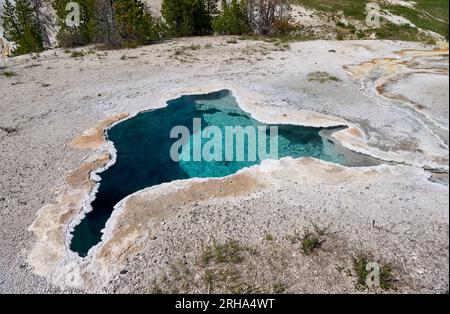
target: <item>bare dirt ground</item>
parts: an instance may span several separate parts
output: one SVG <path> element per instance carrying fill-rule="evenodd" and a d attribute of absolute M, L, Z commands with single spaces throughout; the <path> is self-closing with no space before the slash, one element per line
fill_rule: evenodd
<path fill-rule="evenodd" d="M 224 37 L 205 37 L 175 40 L 131 50 L 102 51 L 93 48 L 74 51 L 52 50 L 37 56 L 23 56 L 12 58 L 1 64 L 0 77 L 0 234 L 0 292 L 188 292 L 359 292 L 353 258 L 365 254 L 382 265 L 391 265 L 395 283 L 389 292 L 415 292 L 440 293 L 448 291 L 448 49 L 403 42 L 377 41 L 322 41 L 289 43 L 240 40 Z M 271 161 L 223 179 L 177 181 L 138 192 L 121 202 L 108 222 L 102 242 L 84 260 L 68 249 L 72 226 L 83 217 L 85 205 L 95 184 L 90 178 L 90 172 L 108 163 L 110 148 L 103 138 L 103 129 L 113 122 L 146 109 L 164 106 L 166 101 L 186 93 L 208 92 L 225 88 L 232 90 L 242 108 L 261 121 L 320 126 L 344 125 L 349 127 L 332 135 L 344 147 L 380 159 L 380 166 L 349 168 L 310 159 Z M 321 245 L 308 254 L 302 253 L 302 240 L 308 231 L 318 233 Z M 311 80 L 316 72 L 327 72 L 332 79 Z M 224 246 L 227 258 L 219 258 L 216 253 Z"/>

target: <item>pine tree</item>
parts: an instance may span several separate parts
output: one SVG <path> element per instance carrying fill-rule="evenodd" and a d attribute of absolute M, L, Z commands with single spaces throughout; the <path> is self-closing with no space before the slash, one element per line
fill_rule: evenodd
<path fill-rule="evenodd" d="M 248 18 L 247 3 L 245 0 L 231 0 L 228 4 L 227 0 L 222 0 L 221 11 L 213 20 L 213 28 L 215 33 L 226 35 L 239 35 L 248 33 L 251 31 L 250 27 L 250 23 Z"/>
<path fill-rule="evenodd" d="M 15 33 L 19 30 L 17 18 L 16 11 L 14 6 L 10 0 L 5 0 L 5 2 L 3 8 L 3 13 L 2 15 L 3 23 L 2 25 L 5 30 L 4 33 L 4 37 L 9 40 L 13 37 Z"/>
<path fill-rule="evenodd" d="M 47 13 L 44 13 L 43 10 L 44 4 L 42 3 L 46 0 L 31 0 L 34 9 L 33 9 L 37 25 L 38 25 L 42 37 L 44 48 L 51 48 L 51 44 L 49 35 L 48 34 L 48 29 L 52 28 L 52 30 L 54 26 L 53 21 L 51 14 Z"/>
<path fill-rule="evenodd" d="M 136 45 L 154 40 L 159 38 L 158 23 L 151 15 L 143 3 L 139 0 L 116 0 L 114 3 L 114 7 L 115 17 L 119 34 L 126 45 Z"/>
<path fill-rule="evenodd" d="M 96 23 L 94 18 L 95 12 L 95 6 L 96 0 L 77 0 L 76 2 L 80 8 L 80 25 L 71 27 L 66 25 L 66 17 L 69 12 L 66 9 L 66 5 L 73 0 L 52 0 L 52 6 L 56 14 L 56 22 L 59 28 L 57 38 L 59 45 L 65 47 L 70 47 L 84 45 L 94 42 Z"/>
<path fill-rule="evenodd" d="M 122 45 L 123 43 L 120 37 L 117 26 L 114 6 L 116 1 L 114 0 L 95 0 L 95 20 L 97 24 L 96 27 L 96 37 L 97 41 L 105 44 L 111 46 L 117 47 Z"/>
<path fill-rule="evenodd" d="M 67 47 L 84 45 L 92 43 L 101 43 L 108 46 L 117 47 L 124 45 L 139 45 L 157 39 L 161 36 L 161 24 L 157 19 L 153 18 L 141 0 L 77 0 L 80 7 L 80 25 L 71 27 L 67 26 L 65 20 L 67 13 L 65 9 L 67 3 L 73 0 L 53 0 L 53 7 L 57 15 L 59 30 L 57 37 L 60 46 Z"/>
<path fill-rule="evenodd" d="M 44 38 L 41 25 L 40 26 L 36 12 L 39 8 L 30 0 L 16 0 L 14 5 L 8 0 L 6 0 L 2 17 L 4 30 L 4 36 L 7 40 L 15 43 L 17 47 L 14 52 L 16 54 L 21 54 L 44 51 Z"/>
<path fill-rule="evenodd" d="M 211 20 L 208 14 L 206 5 L 205 4 L 205 0 L 163 0 L 161 12 L 166 22 L 175 36 L 180 36 L 203 35 L 211 32 Z"/>

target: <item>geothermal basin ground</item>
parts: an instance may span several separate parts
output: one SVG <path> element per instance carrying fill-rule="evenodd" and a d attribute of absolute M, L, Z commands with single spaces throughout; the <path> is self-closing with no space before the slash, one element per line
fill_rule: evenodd
<path fill-rule="evenodd" d="M 448 47 L 389 41 L 324 41 L 283 43 L 276 41 L 241 40 L 228 37 L 205 37 L 173 40 L 135 49 L 104 51 L 94 47 L 81 49 L 75 54 L 57 48 L 35 56 L 21 56 L 8 59 L 0 66 L 0 188 L 0 292 L 50 293 L 55 292 L 103 292 L 126 293 L 179 292 L 359 293 L 373 292 L 359 283 L 358 261 L 369 259 L 389 269 L 389 284 L 378 292 L 419 293 L 444 293 L 448 291 L 448 166 L 448 64 Z M 168 101 L 187 95 L 202 95 L 222 90 L 230 90 L 240 108 L 260 123 L 338 129 L 324 134 L 350 162 L 351 166 L 310 157 L 268 160 L 225 177 L 185 179 L 167 182 L 142 189 L 119 201 L 106 224 L 100 241 L 83 258 L 70 248 L 73 231 L 88 213 L 100 183 L 97 172 L 114 164 L 114 145 L 105 138 L 105 131 L 146 110 L 166 107 Z"/>

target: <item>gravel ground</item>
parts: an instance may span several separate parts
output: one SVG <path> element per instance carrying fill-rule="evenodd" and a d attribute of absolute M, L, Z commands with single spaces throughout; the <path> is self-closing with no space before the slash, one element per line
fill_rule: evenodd
<path fill-rule="evenodd" d="M 351 256 L 361 250 L 396 266 L 399 292 L 448 292 L 448 137 L 448 126 L 439 118 L 448 113 L 448 89 L 433 93 L 448 78 L 448 51 L 412 43 L 381 41 L 330 42 L 320 41 L 285 44 L 256 41 L 231 41 L 226 37 L 205 37 L 173 40 L 132 50 L 101 51 L 84 49 L 84 57 L 75 57 L 61 50 L 52 50 L 35 57 L 25 56 L 8 59 L 0 71 L 0 188 L 0 292 L 19 293 L 88 292 L 148 292 L 170 265 L 184 256 L 188 266 L 201 273 L 194 263 L 202 242 L 234 238 L 262 253 L 261 263 L 251 258 L 239 267 L 253 275 L 251 284 L 267 292 L 276 279 L 265 274 L 272 256 L 280 256 L 280 264 L 275 263 L 273 271 L 291 292 L 355 292 L 354 281 L 336 270 L 336 266 L 351 267 Z M 108 223 L 103 241 L 84 261 L 67 249 L 69 229 L 84 215 L 82 207 L 93 187 L 88 173 L 103 165 L 108 145 L 100 141 L 85 151 L 70 144 L 72 140 L 104 119 L 124 111 L 132 115 L 141 110 L 163 106 L 167 100 L 187 92 L 205 92 L 224 88 L 232 89 L 242 107 L 261 120 L 322 126 L 347 125 L 348 129 L 333 135 L 346 147 L 380 159 L 381 165 L 363 169 L 343 168 L 307 159 L 300 161 L 287 160 L 247 170 L 237 176 L 219 180 L 217 194 L 197 194 L 196 184 L 212 185 L 209 180 L 198 182 L 176 182 L 141 193 L 123 202 Z M 310 229 L 311 222 L 331 227 L 323 248 L 308 258 L 283 239 L 285 235 Z M 308 73 L 325 71 L 339 81 L 309 81 Z M 398 81 L 415 71 L 421 72 L 423 88 L 408 89 L 407 84 L 417 85 L 417 80 Z M 412 69 L 411 62 L 421 51 L 428 55 L 419 61 L 428 68 Z M 386 82 L 395 84 L 383 98 L 376 90 Z M 154 201 L 159 199 L 167 210 L 152 216 Z M 423 169 L 439 172 L 440 180 L 427 180 L 431 173 Z M 267 231 L 276 238 L 270 244 L 263 240 Z M 199 198 L 182 197 L 188 189 Z M 171 202 L 159 198 L 166 193 L 171 194 Z M 201 284 L 189 291 L 203 291 Z M 432 102 L 422 93 L 432 93 Z M 391 59 L 399 60 L 401 64 L 393 65 Z M 416 51 L 398 54 L 399 50 Z M 1 75 L 7 71 L 16 75 Z M 229 180 L 240 183 L 235 187 Z"/>

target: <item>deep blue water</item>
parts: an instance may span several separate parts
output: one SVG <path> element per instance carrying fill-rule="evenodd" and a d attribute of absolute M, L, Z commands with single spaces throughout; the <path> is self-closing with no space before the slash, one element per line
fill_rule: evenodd
<path fill-rule="evenodd" d="M 250 115 L 242 111 L 229 91 L 225 90 L 205 95 L 185 96 L 169 101 L 167 107 L 141 113 L 132 118 L 122 121 L 107 131 L 107 138 L 114 143 L 117 153 L 116 162 L 108 169 L 100 173 L 101 181 L 96 197 L 92 204 L 93 209 L 75 228 L 70 248 L 81 256 L 86 256 L 90 248 L 100 242 L 103 229 L 113 210 L 114 205 L 127 196 L 142 189 L 174 180 L 198 177 L 222 177 L 235 173 L 240 169 L 261 163 L 260 158 L 249 162 L 249 143 L 248 138 L 244 141 L 245 161 L 226 160 L 222 161 L 191 161 L 183 160 L 179 162 L 173 161 L 170 154 L 171 147 L 178 139 L 169 137 L 173 126 L 187 126 L 191 135 L 191 158 L 193 151 L 193 118 L 200 118 L 202 129 L 213 125 L 220 128 L 224 133 L 225 126 L 267 126 L 249 117 Z M 278 145 L 278 158 L 289 156 L 296 158 L 308 156 L 343 164 L 345 163 L 345 158 L 333 150 L 333 146 L 319 135 L 321 129 L 288 125 L 278 125 L 278 136 L 272 138 L 267 130 L 266 151 L 270 152 L 270 141 L 275 140 Z M 209 139 L 203 139 L 202 144 L 206 143 Z M 224 146 L 222 155 L 224 156 L 226 147 Z M 234 158 L 237 152 L 233 151 Z"/>

